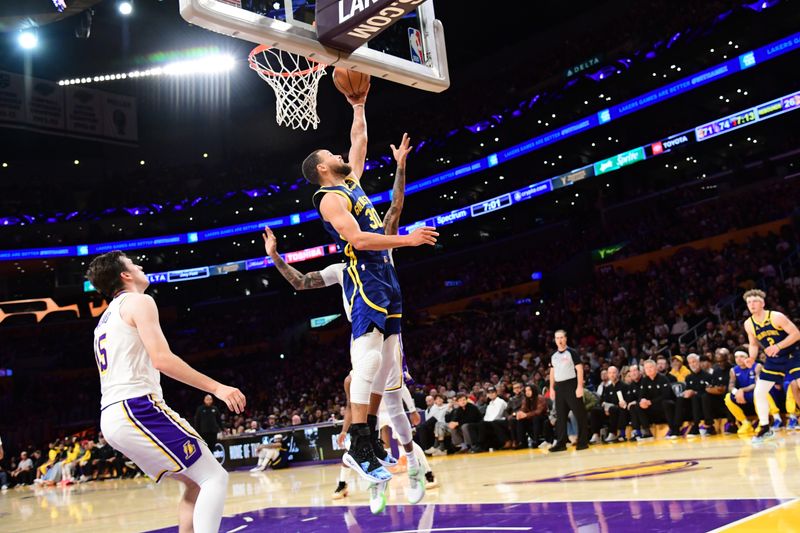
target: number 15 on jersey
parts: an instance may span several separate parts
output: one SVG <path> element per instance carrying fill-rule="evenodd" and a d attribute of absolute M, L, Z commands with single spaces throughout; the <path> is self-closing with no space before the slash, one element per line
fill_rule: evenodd
<path fill-rule="evenodd" d="M 97 364 L 100 374 L 105 374 L 108 368 L 107 353 L 105 345 L 106 345 L 106 334 L 102 333 L 97 339 L 94 346 L 94 352 Z"/>

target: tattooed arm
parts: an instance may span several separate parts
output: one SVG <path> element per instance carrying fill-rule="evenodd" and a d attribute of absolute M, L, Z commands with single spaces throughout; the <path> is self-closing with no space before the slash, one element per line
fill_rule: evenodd
<path fill-rule="evenodd" d="M 274 234 L 270 228 L 265 227 L 264 234 L 262 234 L 267 254 L 271 257 L 281 275 L 290 283 L 295 290 L 304 290 L 315 289 L 327 287 L 319 271 L 315 271 L 304 274 L 300 272 L 285 262 L 277 251 L 277 240 Z"/>
<path fill-rule="evenodd" d="M 404 203 L 406 179 L 406 159 L 407 155 L 413 147 L 409 147 L 410 139 L 405 132 L 399 148 L 394 145 L 390 145 L 397 163 L 397 166 L 393 188 L 391 205 L 387 211 L 383 221 L 384 227 L 384 233 L 387 235 L 393 235 L 397 234 L 399 226 L 400 215 L 403 209 Z"/>

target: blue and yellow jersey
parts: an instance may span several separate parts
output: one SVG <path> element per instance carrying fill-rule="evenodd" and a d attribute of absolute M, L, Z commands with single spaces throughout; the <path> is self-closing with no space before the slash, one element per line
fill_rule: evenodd
<path fill-rule="evenodd" d="M 736 388 L 739 389 L 747 387 L 754 384 L 756 381 L 756 371 L 755 366 L 748 368 L 743 368 L 737 365 L 733 367 L 736 380 Z"/>
<path fill-rule="evenodd" d="M 358 180 L 351 175 L 345 178 L 345 185 L 321 187 L 313 194 L 313 202 L 319 214 L 319 207 L 323 196 L 328 193 L 336 194 L 346 199 L 349 211 L 353 216 L 362 231 L 384 235 L 383 222 L 366 193 L 362 189 Z M 329 222 L 325 221 L 320 212 L 320 217 L 326 230 L 351 261 L 358 264 L 366 262 L 379 263 L 387 262 L 389 257 L 388 251 L 363 251 L 354 249 L 336 230 Z"/>
<path fill-rule="evenodd" d="M 759 323 L 751 316 L 751 321 L 754 329 L 755 337 L 763 348 L 779 343 L 788 337 L 788 333 L 784 330 L 773 323 L 772 320 L 771 311 L 766 311 L 764 322 Z M 791 346 L 783 348 L 777 355 L 778 358 L 786 358 L 791 357 L 797 353 L 799 347 L 796 344 Z"/>

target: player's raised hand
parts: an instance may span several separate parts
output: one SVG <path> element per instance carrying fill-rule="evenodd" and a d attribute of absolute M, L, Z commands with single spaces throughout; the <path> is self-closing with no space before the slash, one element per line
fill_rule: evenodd
<path fill-rule="evenodd" d="M 239 414 L 243 412 L 246 405 L 246 399 L 243 393 L 239 389 L 232 387 L 220 384 L 213 394 L 227 405 L 229 409 L 237 414 Z"/>
<path fill-rule="evenodd" d="M 410 246 L 431 245 L 435 244 L 439 235 L 436 231 L 434 227 L 423 226 L 416 229 L 409 235 L 410 241 Z"/>
<path fill-rule="evenodd" d="M 277 253 L 277 240 L 274 234 L 271 229 L 266 225 L 262 234 L 262 237 L 264 241 L 265 249 L 266 253 L 271 256 Z"/>
<path fill-rule="evenodd" d="M 360 94 L 356 94 L 344 95 L 351 106 L 359 105 L 365 105 L 370 87 L 368 84 L 366 90 Z"/>
<path fill-rule="evenodd" d="M 410 139 L 407 133 L 404 133 L 399 148 L 394 145 L 395 144 L 390 144 L 390 147 L 393 153 L 394 158 L 397 162 L 398 166 L 401 167 L 405 166 L 406 158 L 408 154 L 413 148 L 410 144 Z"/>

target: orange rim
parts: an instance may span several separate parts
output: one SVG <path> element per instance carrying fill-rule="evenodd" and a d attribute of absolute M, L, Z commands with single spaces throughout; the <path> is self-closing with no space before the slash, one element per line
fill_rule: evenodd
<path fill-rule="evenodd" d="M 250 52 L 248 57 L 249 67 L 254 70 L 259 72 L 264 75 L 272 77 L 299 77 L 306 76 L 326 67 L 327 65 L 313 60 L 309 58 L 306 58 L 307 61 L 315 65 L 305 70 L 290 72 L 276 72 L 268 68 L 265 68 L 256 61 L 255 56 L 269 50 L 274 47 L 266 45 L 259 45 Z"/>

